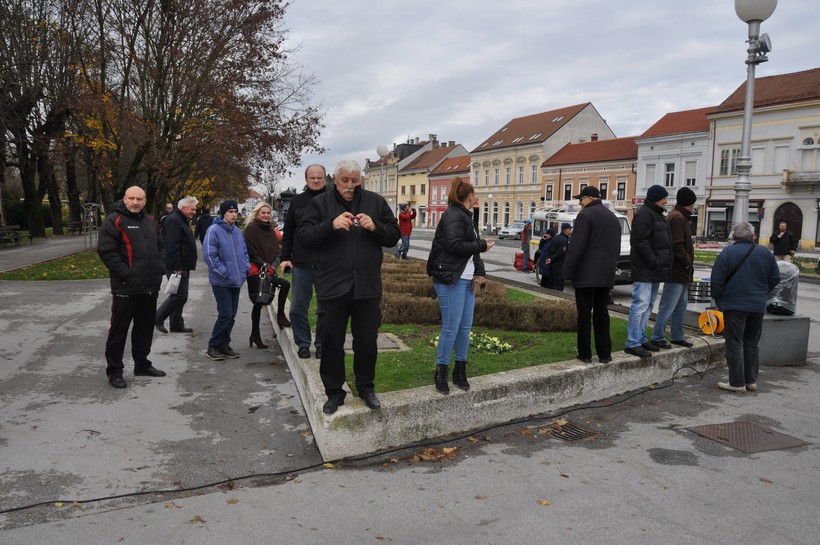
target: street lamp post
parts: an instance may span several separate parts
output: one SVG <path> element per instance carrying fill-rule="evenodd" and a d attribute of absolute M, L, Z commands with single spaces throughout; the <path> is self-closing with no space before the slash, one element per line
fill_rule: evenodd
<path fill-rule="evenodd" d="M 734 213 L 732 219 L 732 226 L 748 221 L 749 195 L 751 191 L 749 176 L 752 165 L 750 157 L 752 117 L 754 102 L 755 66 L 768 60 L 765 54 L 771 50 L 771 43 L 767 34 L 760 35 L 760 27 L 762 22 L 771 16 L 777 5 L 777 0 L 735 0 L 735 11 L 739 18 L 748 24 L 748 55 L 746 60 L 747 72 L 740 157 L 737 162 L 737 170 L 738 178 L 734 186 L 735 200 Z"/>
<path fill-rule="evenodd" d="M 494 223 L 493 204 L 493 194 L 489 192 L 488 197 L 489 202 L 488 211 L 490 219 L 489 223 L 490 229 L 490 234 L 494 233 L 493 232 Z"/>
<path fill-rule="evenodd" d="M 383 184 L 384 182 L 384 162 L 389 152 L 388 148 L 385 144 L 381 144 L 377 146 L 377 153 L 380 157 L 380 176 L 379 193 L 383 198 L 385 192 Z"/>

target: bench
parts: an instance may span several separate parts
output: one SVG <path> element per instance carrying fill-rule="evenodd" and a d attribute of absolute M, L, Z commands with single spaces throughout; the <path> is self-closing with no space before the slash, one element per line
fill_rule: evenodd
<path fill-rule="evenodd" d="M 67 224 L 66 230 L 69 235 L 77 235 L 83 233 L 83 226 L 82 222 L 78 221 L 72 221 Z"/>
<path fill-rule="evenodd" d="M 32 239 L 30 234 L 22 232 L 19 225 L 11 225 L 0 227 L 0 243 L 4 246 L 8 243 L 13 242 L 14 244 L 19 246 L 21 239 L 27 237 L 32 244 Z"/>

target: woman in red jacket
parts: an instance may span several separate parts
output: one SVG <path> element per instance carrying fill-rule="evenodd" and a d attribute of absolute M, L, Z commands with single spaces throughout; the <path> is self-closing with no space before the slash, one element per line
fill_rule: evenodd
<path fill-rule="evenodd" d="M 404 204 L 401 208 L 401 210 L 398 215 L 401 239 L 401 243 L 395 255 L 400 259 L 406 259 L 409 248 L 409 241 L 412 230 L 413 222 L 416 217 L 416 211 L 409 206 L 409 204 Z"/>

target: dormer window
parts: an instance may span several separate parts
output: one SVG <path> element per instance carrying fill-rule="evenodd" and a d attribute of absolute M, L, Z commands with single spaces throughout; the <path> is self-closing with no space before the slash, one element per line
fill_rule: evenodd
<path fill-rule="evenodd" d="M 529 138 L 529 140 L 533 140 L 538 138 L 542 136 L 542 133 L 538 133 L 533 135 Z"/>
<path fill-rule="evenodd" d="M 553 123 L 561 121 L 564 117 L 565 116 L 558 116 L 552 120 Z"/>
<path fill-rule="evenodd" d="M 494 141 L 493 146 L 497 146 L 503 143 L 505 141 L 503 140 L 499 140 L 495 142 Z"/>
<path fill-rule="evenodd" d="M 512 142 L 512 143 L 516 143 L 521 141 L 522 139 L 523 141 L 523 137 L 519 137 L 515 138 Z"/>

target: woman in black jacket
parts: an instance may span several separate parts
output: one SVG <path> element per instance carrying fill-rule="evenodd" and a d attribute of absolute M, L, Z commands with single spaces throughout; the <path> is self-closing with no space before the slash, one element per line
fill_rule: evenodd
<path fill-rule="evenodd" d="M 472 222 L 472 210 L 475 202 L 474 187 L 457 176 L 452 182 L 448 196 L 448 208 L 439 221 L 427 263 L 427 272 L 432 278 L 439 301 L 442 318 L 442 328 L 439 336 L 434 381 L 437 391 L 448 394 L 448 367 L 451 353 L 455 350 L 455 367 L 453 371 L 453 384 L 465 390 L 470 388 L 466 374 L 467 356 L 475 299 L 475 292 L 485 284 L 485 269 L 479 254 L 493 247 L 494 241 L 480 239 Z"/>

